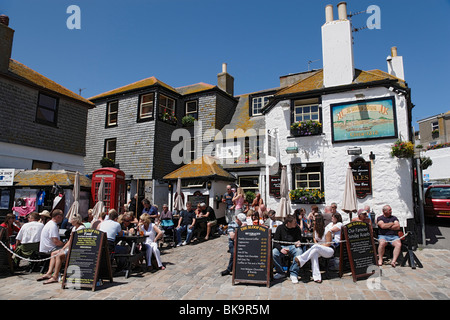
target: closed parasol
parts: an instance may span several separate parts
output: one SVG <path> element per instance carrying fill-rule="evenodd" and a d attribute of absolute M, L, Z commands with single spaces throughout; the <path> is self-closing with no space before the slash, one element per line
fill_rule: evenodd
<path fill-rule="evenodd" d="M 289 213 L 290 215 L 290 207 L 289 188 L 288 181 L 287 177 L 286 166 L 283 166 L 282 169 L 281 173 L 280 190 L 280 202 L 278 208 L 276 212 L 276 217 L 278 217 L 285 218 Z"/>
<path fill-rule="evenodd" d="M 101 213 L 105 210 L 105 206 L 103 201 L 104 197 L 104 187 L 105 183 L 103 177 L 98 188 L 97 198 L 98 200 L 96 204 L 94 205 L 92 214 L 93 216 L 93 221 L 99 220 Z"/>

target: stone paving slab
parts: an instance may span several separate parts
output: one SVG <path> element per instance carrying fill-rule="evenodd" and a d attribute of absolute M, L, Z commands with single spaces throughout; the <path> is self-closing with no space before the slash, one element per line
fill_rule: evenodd
<path fill-rule="evenodd" d="M 269 288 L 264 285 L 237 284 L 233 286 L 231 276 L 221 276 L 220 272 L 226 268 L 229 257 L 226 235 L 203 242 L 176 248 L 163 249 L 161 258 L 167 269 L 154 272 L 134 273 L 127 279 L 123 276 L 114 277 L 112 284 L 107 281 L 93 292 L 89 289 L 62 288 L 60 283 L 45 285 L 41 282 L 37 282 L 38 273 L 17 272 L 14 276 L 1 277 L 0 300 L 234 300 L 272 301 L 277 300 L 448 300 L 450 296 L 450 251 L 442 249 L 418 249 L 415 253 L 425 268 L 396 267 L 386 266 L 381 267 L 381 277 L 378 272 L 366 280 L 360 280 L 355 283 L 349 273 L 340 278 L 336 273 L 332 278 L 318 284 L 308 279 L 301 278 L 298 284 L 293 284 L 289 279 L 273 280 Z"/>

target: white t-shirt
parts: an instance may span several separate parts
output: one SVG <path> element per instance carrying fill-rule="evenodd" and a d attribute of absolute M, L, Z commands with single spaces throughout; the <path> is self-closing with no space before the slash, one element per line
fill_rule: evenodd
<path fill-rule="evenodd" d="M 342 224 L 343 223 L 339 222 L 334 225 L 333 224 L 331 221 L 326 227 L 325 230 L 325 234 L 329 231 L 334 227 L 338 227 L 339 229 L 339 231 L 334 232 L 330 232 L 332 233 L 332 237 L 335 241 L 340 242 L 341 238 L 341 232 Z"/>
<path fill-rule="evenodd" d="M 59 230 L 58 225 L 52 220 L 51 220 L 46 223 L 41 232 L 40 244 L 39 251 L 41 252 L 48 253 L 55 249 L 56 247 L 51 238 L 55 238 L 60 239 Z"/>
<path fill-rule="evenodd" d="M 107 235 L 107 240 L 111 241 L 115 241 L 116 236 L 118 235 L 121 230 L 121 225 L 117 222 L 113 220 L 104 220 L 100 225 L 99 230 L 106 233 Z"/>
<path fill-rule="evenodd" d="M 21 228 L 16 237 L 16 240 L 19 240 L 22 244 L 35 243 L 36 243 L 40 242 L 42 229 L 44 228 L 44 224 L 41 223 L 37 221 L 30 221 L 32 222 L 25 223 Z"/>

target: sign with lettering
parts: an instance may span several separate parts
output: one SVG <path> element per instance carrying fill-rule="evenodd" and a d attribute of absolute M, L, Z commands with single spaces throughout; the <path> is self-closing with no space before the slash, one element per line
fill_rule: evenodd
<path fill-rule="evenodd" d="M 233 266 L 233 277 L 232 281 L 233 285 L 236 283 L 241 282 L 265 284 L 269 287 L 272 273 L 271 264 L 271 234 L 270 229 L 263 226 L 243 226 L 237 230 L 236 235 L 235 242 Z"/>
<path fill-rule="evenodd" d="M 280 192 L 281 176 L 279 175 L 270 175 L 269 178 L 269 194 L 275 196 L 273 197 L 279 198 L 280 196 Z"/>
<path fill-rule="evenodd" d="M 337 142 L 387 138 L 397 138 L 397 127 L 395 105 L 395 101 L 394 97 L 381 98 L 356 101 L 353 101 L 330 105 L 331 111 L 332 133 L 332 139 L 333 143 Z"/>
<path fill-rule="evenodd" d="M 0 169 L 0 186 L 13 186 L 15 173 L 15 169 Z"/>
<path fill-rule="evenodd" d="M 356 193 L 358 198 L 363 199 L 368 195 L 372 195 L 372 185 L 371 166 L 371 162 L 367 162 L 361 157 L 357 157 L 354 161 L 349 163 L 350 167 L 351 167 L 355 184 Z"/>
<path fill-rule="evenodd" d="M 93 292 L 95 289 L 99 279 L 105 280 L 108 279 L 113 282 L 110 258 L 107 242 L 106 233 L 95 229 L 82 229 L 71 234 L 69 251 L 66 258 L 66 263 L 62 283 L 62 289 L 69 285 L 72 287 L 91 287 Z"/>
<path fill-rule="evenodd" d="M 355 283 L 359 277 L 367 277 L 373 274 L 375 272 L 369 272 L 369 268 L 376 265 L 377 260 L 372 228 L 370 224 L 360 221 L 354 221 L 342 227 L 341 240 L 346 240 L 340 244 L 340 262 L 339 273 L 342 278 L 343 273 L 350 271 L 352 275 Z"/>

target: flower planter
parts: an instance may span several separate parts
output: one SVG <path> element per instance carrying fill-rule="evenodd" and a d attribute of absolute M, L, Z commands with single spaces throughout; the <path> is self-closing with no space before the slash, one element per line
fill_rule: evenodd
<path fill-rule="evenodd" d="M 402 142 L 404 141 L 397 140 L 391 147 L 391 155 L 392 157 L 403 158 L 410 158 L 414 157 L 414 146 L 412 142 L 406 141 L 408 142 Z"/>
<path fill-rule="evenodd" d="M 296 137 L 303 136 L 309 136 L 318 135 L 322 134 L 322 124 L 316 121 L 307 120 L 309 121 L 305 121 L 297 122 L 293 123 L 290 128 L 291 130 L 291 135 Z"/>

